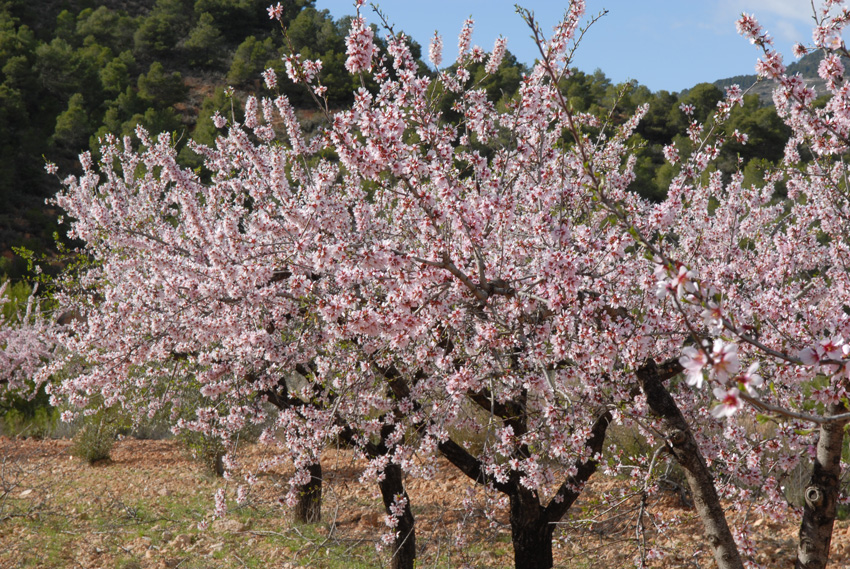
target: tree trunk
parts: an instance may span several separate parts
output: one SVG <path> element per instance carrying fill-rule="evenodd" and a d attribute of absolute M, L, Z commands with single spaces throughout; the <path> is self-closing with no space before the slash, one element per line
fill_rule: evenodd
<path fill-rule="evenodd" d="M 438 448 L 444 456 L 470 478 L 480 484 L 487 484 L 508 496 L 510 500 L 510 519 L 516 569 L 550 569 L 553 565 L 552 542 L 555 527 L 579 496 L 583 486 L 595 472 L 598 465 L 594 458 L 576 464 L 576 474 L 569 477 L 561 486 L 554 497 L 544 509 L 536 494 L 521 485 L 518 474 L 514 474 L 508 482 L 501 482 L 487 475 L 483 469 L 480 461 L 451 439 L 439 443 Z M 594 423 L 587 445 L 595 455 L 602 451 L 608 426 L 611 420 L 611 413 L 606 411 Z"/>
<path fill-rule="evenodd" d="M 648 405 L 654 414 L 661 418 L 667 430 L 667 442 L 670 453 L 684 470 L 698 514 L 703 524 L 705 533 L 716 563 L 719 569 L 743 569 L 743 564 L 736 544 L 728 526 L 711 474 L 689 427 L 670 393 L 663 384 L 661 375 L 657 366 L 653 360 L 649 360 L 646 364 L 637 370 L 636 375 L 646 396 Z M 677 371 L 674 366 L 665 375 L 673 376 Z"/>
<path fill-rule="evenodd" d="M 384 469 L 384 478 L 379 484 L 383 501 L 387 514 L 391 515 L 390 507 L 394 502 L 396 496 L 400 495 L 407 499 L 403 514 L 399 519 L 396 528 L 397 536 L 393 544 L 392 551 L 391 569 L 414 569 L 416 557 L 415 530 L 415 521 L 410 506 L 410 501 L 403 484 L 403 477 L 401 467 L 396 464 L 391 463 Z"/>
<path fill-rule="evenodd" d="M 822 569 L 826 567 L 835 518 L 841 468 L 841 457 L 846 421 L 821 425 L 812 475 L 809 483 L 805 490 L 805 503 L 799 535 L 796 569 Z M 846 413 L 846 408 L 842 403 L 830 406 L 830 414 Z"/>
<path fill-rule="evenodd" d="M 307 468 L 310 475 L 310 481 L 302 487 L 293 514 L 293 519 L 299 523 L 313 524 L 321 522 L 322 476 L 322 469 L 318 460 Z M 261 391 L 260 394 L 266 397 L 269 402 L 282 411 L 307 407 L 311 404 L 291 395 L 289 389 L 286 376 L 281 376 L 278 381 L 277 388 Z M 298 364 L 295 369 L 296 375 L 300 375 L 302 379 L 312 373 L 308 365 Z M 257 380 L 251 373 L 246 378 L 249 383 L 253 383 Z"/>
<path fill-rule="evenodd" d="M 516 569 L 551 569 L 553 565 L 553 558 L 552 541 L 555 525 L 550 523 L 536 495 L 530 490 L 520 486 L 517 491 L 510 494 L 510 519 Z"/>
<path fill-rule="evenodd" d="M 296 522 L 310 524 L 320 523 L 321 519 L 322 477 L 322 469 L 320 463 L 316 462 L 308 467 L 308 471 L 311 477 L 310 481 L 302 487 L 294 511 L 294 518 Z"/>

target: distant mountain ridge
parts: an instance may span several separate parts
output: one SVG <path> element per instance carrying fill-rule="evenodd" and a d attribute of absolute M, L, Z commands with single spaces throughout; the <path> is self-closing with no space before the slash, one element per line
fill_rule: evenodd
<path fill-rule="evenodd" d="M 759 95 L 762 105 L 772 105 L 772 94 L 774 86 L 773 82 L 768 80 L 760 80 L 756 74 L 740 75 L 714 81 L 712 84 L 722 90 L 729 86 L 736 84 L 740 86 L 742 90 L 750 89 L 749 93 Z M 809 86 L 814 87 L 819 95 L 826 94 L 825 81 L 818 76 L 818 67 L 824 55 L 820 50 L 808 54 L 798 61 L 792 63 L 787 66 L 788 75 L 800 74 Z M 846 68 L 850 62 L 845 59 L 844 63 Z"/>

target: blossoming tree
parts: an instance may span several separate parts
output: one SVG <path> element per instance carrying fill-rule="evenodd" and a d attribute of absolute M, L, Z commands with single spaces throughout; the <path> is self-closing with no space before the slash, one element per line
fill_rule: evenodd
<path fill-rule="evenodd" d="M 741 90 L 731 87 L 710 125 L 692 124 L 689 130 L 694 151 L 683 157 L 675 146 L 664 151 L 669 161 L 682 165 L 665 202 L 657 206 L 646 220 L 631 219 L 610 201 L 610 208 L 650 254 L 655 267 L 659 307 L 667 310 L 687 343 L 680 361 L 690 387 L 673 394 L 658 382 L 650 366 L 637 372 L 653 413 L 660 419 L 659 431 L 667 433 L 671 453 L 686 471 L 694 494 L 709 499 L 701 513 L 719 567 L 742 567 L 739 553 L 752 560 L 754 545 L 745 526 L 738 528 L 733 542 L 711 477 L 700 474 L 706 463 L 722 464 L 735 484 L 717 483 L 720 494 L 742 505 L 759 493 L 766 497 L 757 508 L 766 516 L 784 518 L 783 476 L 800 462 L 811 462 L 811 478 L 805 489 L 796 567 L 826 567 L 838 499 L 843 465 L 844 429 L 850 419 L 847 406 L 848 310 L 846 252 L 848 243 L 846 167 L 842 159 L 848 144 L 847 88 L 840 56 L 848 56 L 840 35 L 850 16 L 842 2 L 828 1 L 815 15 L 814 46 L 794 48 L 799 55 L 812 48 L 825 52 L 818 72 L 826 84 L 826 105 L 815 105 L 817 93 L 798 76 L 788 76 L 780 54 L 773 47 L 771 39 L 752 16 L 744 15 L 738 22 L 739 31 L 764 51 L 756 69 L 761 77 L 775 81 L 774 105 L 793 133 L 786 146 L 784 160 L 761 187 L 744 187 L 740 172 L 727 179 L 708 168 L 725 141 L 718 128 L 733 105 L 741 102 Z M 725 421 L 724 441 L 710 435 L 713 421 L 698 392 L 708 382 L 715 399 L 710 414 Z M 735 132 L 732 136 L 745 143 L 747 134 Z M 805 434 L 814 425 L 815 437 Z M 758 421 L 771 427 L 754 428 Z"/>
<path fill-rule="evenodd" d="M 581 155 L 557 149 L 565 128 L 578 135 L 585 125 L 599 126 L 596 118 L 559 111 L 557 85 L 541 65 L 527 78 L 517 101 L 503 114 L 469 81 L 468 64 L 486 59 L 488 72 L 497 70 L 506 45 L 500 40 L 491 54 L 470 45 L 471 21 L 464 26 L 457 69 L 421 77 L 403 36 L 392 35 L 385 55 L 372 44 L 372 32 L 358 16 L 348 39 L 349 71 L 371 75 L 378 91 L 359 90 L 352 108 L 333 115 L 325 135 L 305 141 L 286 98 L 247 101 L 245 125 L 233 125 L 213 148 L 198 148 L 211 174 L 208 182 L 178 166 L 167 134 L 154 141 L 139 130 L 143 150 L 137 153 L 128 141 L 106 140 L 100 170 L 84 155 L 84 176 L 69 181 L 57 200 L 73 219 L 71 231 L 96 261 L 80 281 L 91 297 L 58 296 L 84 313 L 66 342 L 70 353 L 84 355 L 88 368 L 54 390 L 80 406 L 99 391 L 107 404 L 129 404 L 142 397 L 150 412 L 181 405 L 172 378 L 191 376 L 210 405 L 198 410 L 196 420 L 178 425 L 223 436 L 265 415 L 255 396 L 279 404 L 287 454 L 300 466 L 293 490 L 310 479 L 309 471 L 329 437 L 343 436 L 360 447 L 372 462 L 363 479 L 395 484 L 383 493 L 395 563 L 410 567 L 415 551 L 412 516 L 400 473 L 431 477 L 434 468 L 413 459 L 441 452 L 473 479 L 507 494 L 518 566 L 551 567 L 553 530 L 595 469 L 613 406 L 630 397 L 619 377 L 644 356 L 643 335 L 628 316 L 630 297 L 622 292 L 641 289 L 625 250 L 633 239 L 608 221 L 607 211 L 586 201 Z M 609 140 L 600 139 L 592 157 L 619 201 L 636 210 L 646 205 L 625 190 L 630 178 L 625 142 L 637 121 L 629 121 Z M 544 48 L 548 64 L 565 70 L 583 6 L 577 2 Z M 286 65 L 291 80 L 306 83 L 321 98 L 320 65 L 291 56 Z M 444 93 L 455 93 L 462 124 L 448 123 L 437 110 Z M 449 436 L 450 430 L 482 433 L 485 447 L 475 454 Z M 285 378 L 300 366 L 308 383 L 296 396 Z M 475 148 L 505 138 L 490 159 Z M 284 145 L 275 139 L 275 120 L 285 128 Z M 332 151 L 336 160 L 318 158 L 319 151 Z M 440 61 L 437 41 L 431 56 Z"/>
<path fill-rule="evenodd" d="M 41 310 L 41 304 L 36 294 L 38 289 L 33 289 L 26 299 L 26 304 L 23 311 L 16 305 L 16 301 L 7 294 L 10 282 L 5 280 L 0 287 L 0 396 L 12 393 L 23 396 L 33 395 L 39 386 L 33 381 L 34 377 L 47 361 L 52 360 L 56 347 L 56 338 L 60 328 L 52 317 Z"/>

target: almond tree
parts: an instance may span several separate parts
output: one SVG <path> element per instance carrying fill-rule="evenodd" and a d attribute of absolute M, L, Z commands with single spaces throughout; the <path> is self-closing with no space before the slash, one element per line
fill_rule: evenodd
<path fill-rule="evenodd" d="M 680 164 L 680 172 L 670 186 L 668 198 L 644 219 L 638 219 L 605 196 L 598 179 L 591 183 L 596 195 L 649 252 L 656 275 L 657 309 L 666 312 L 665 327 L 686 344 L 679 363 L 689 386 L 672 391 L 661 384 L 653 361 L 636 370 L 659 431 L 665 433 L 670 453 L 685 470 L 718 567 L 742 567 L 741 554 L 751 558 L 755 552 L 746 524 L 732 538 L 718 495 L 742 504 L 761 494 L 758 512 L 771 517 L 787 517 L 782 487 L 784 475 L 802 460 L 811 460 L 811 478 L 805 490 L 796 566 L 802 568 L 826 567 L 837 504 L 840 500 L 845 426 L 850 422 L 847 405 L 849 344 L 847 247 L 848 209 L 846 167 L 842 159 L 850 143 L 847 87 L 841 57 L 848 55 L 840 35 L 850 18 L 843 2 L 829 1 L 815 14 L 814 46 L 794 48 L 799 56 L 814 48 L 825 53 L 818 72 L 826 84 L 826 104 L 816 104 L 817 93 L 798 76 L 788 76 L 780 54 L 773 47 L 771 39 L 752 16 L 743 15 L 738 23 L 739 31 L 762 49 L 763 55 L 756 68 L 761 77 L 775 81 L 774 105 L 793 132 L 780 167 L 767 175 L 765 185 L 745 187 L 740 172 L 727 177 L 708 168 L 725 141 L 717 129 L 733 105 L 742 102 L 740 88 L 730 88 L 711 124 L 692 123 L 689 132 L 694 149 L 688 156 L 672 146 L 664 151 L 669 161 Z M 706 465 L 720 463 L 734 484 L 716 482 Z M 699 393 L 706 382 L 715 397 L 709 418 L 706 398 Z M 752 428 L 756 421 L 772 423 L 772 434 L 767 437 Z M 722 438 L 717 437 L 718 420 L 725 420 Z M 746 133 L 734 133 L 739 142 L 746 142 Z M 801 435 L 814 425 L 815 437 Z"/>
<path fill-rule="evenodd" d="M 7 294 L 10 282 L 5 280 L 0 286 L 0 394 L 34 395 L 39 385 L 34 382 L 34 376 L 46 363 L 52 359 L 56 348 L 56 337 L 59 332 L 60 327 L 51 316 L 43 311 L 37 295 L 37 288 L 32 289 L 26 300 L 26 304 L 23 311 L 16 305 L 16 301 Z"/>
<path fill-rule="evenodd" d="M 355 370 L 347 382 L 361 381 L 364 373 L 383 379 L 407 416 L 383 415 L 397 431 L 419 433 L 417 438 L 399 440 L 392 452 L 393 461 L 412 466 L 410 458 L 440 452 L 475 481 L 489 486 L 508 497 L 517 567 L 552 567 L 552 532 L 595 469 L 611 416 L 607 408 L 630 397 L 619 377 L 628 373 L 625 362 L 644 358 L 640 332 L 628 316 L 629 290 L 641 290 L 625 253 L 633 238 L 605 220 L 610 214 L 587 200 L 579 156 L 559 143 L 569 120 L 574 130 L 600 125 L 594 117 L 562 113 L 558 108 L 557 80 L 551 80 L 542 64 L 535 68 L 508 109 L 499 113 L 483 92 L 469 83 L 468 64 L 485 61 L 488 69 L 497 70 L 504 46 L 499 43 L 489 56 L 471 44 L 472 21 L 461 30 L 458 62 L 433 78 L 419 75 L 402 36 L 390 35 L 387 60 L 378 56 L 368 34 L 350 35 L 350 71 L 371 75 L 379 90 L 359 89 L 352 109 L 336 113 L 327 136 L 346 174 L 338 191 L 355 201 L 353 238 L 335 261 L 337 285 L 345 287 L 325 325 L 356 340 L 371 368 Z M 632 173 L 623 163 L 624 142 L 637 121 L 631 121 L 593 151 L 593 157 L 624 204 L 637 210 L 646 205 L 624 190 Z M 550 62 L 565 68 L 583 6 L 576 2 L 545 48 Z M 473 454 L 449 434 L 470 431 L 484 434 L 483 450 Z M 457 96 L 454 110 L 463 117 L 459 125 L 447 122 L 438 109 L 445 92 Z M 441 60 L 438 37 L 429 51 L 435 65 Z"/>
<path fill-rule="evenodd" d="M 578 134 L 583 144 L 567 145 L 561 135 L 603 126 L 595 117 L 562 112 L 554 67 L 565 76 L 583 3 L 575 2 L 549 41 L 541 39 L 546 59 L 526 79 L 517 100 L 501 113 L 469 79 L 468 64 L 486 59 L 488 71 L 497 70 L 506 45 L 501 40 L 490 55 L 470 44 L 471 22 L 464 24 L 458 65 L 433 77 L 420 74 L 403 36 L 391 34 L 386 55 L 379 52 L 362 17 L 355 18 L 348 42 L 350 72 L 370 76 L 378 88 L 358 90 L 352 107 L 329 116 L 329 129 L 311 141 L 304 139 L 287 99 L 247 100 L 245 125 L 232 124 L 213 149 L 195 146 L 210 173 L 208 179 L 178 166 L 170 137 L 137 131 L 142 147 L 107 137 L 98 168 L 83 154 L 83 176 L 69 179 L 56 200 L 72 217 L 71 232 L 94 261 L 79 281 L 82 293 L 60 292 L 59 301 L 82 311 L 65 346 L 88 366 L 54 391 L 81 406 L 99 392 L 107 405 L 144 403 L 148 412 L 181 405 L 174 382 L 190 376 L 210 403 L 178 426 L 223 436 L 265 416 L 256 396 L 278 405 L 286 453 L 298 466 L 291 497 L 308 481 L 325 442 L 340 435 L 358 446 L 371 461 L 362 479 L 381 483 L 395 566 L 411 567 L 416 553 L 413 518 L 401 475 L 432 476 L 434 467 L 413 459 L 442 453 L 471 478 L 508 496 L 517 566 L 551 567 L 553 530 L 597 467 L 608 424 L 631 399 L 632 370 L 648 353 L 667 358 L 648 337 L 649 328 L 631 315 L 644 303 L 640 269 L 627 252 L 635 240 L 611 221 L 609 212 L 589 199 L 583 165 L 589 158 L 623 207 L 639 215 L 648 205 L 625 190 L 632 177 L 626 142 L 637 117 L 605 139 Z M 287 62 L 289 79 L 307 84 L 321 105 L 320 63 L 292 57 Z M 455 94 L 462 123 L 453 125 L 439 113 L 441 96 Z M 478 432 L 486 441 L 480 452 L 471 452 L 450 432 Z M 285 379 L 300 365 L 306 384 L 297 389 Z M 272 125 L 280 124 L 286 134 L 278 139 Z M 585 144 L 594 144 L 591 156 L 582 156 Z M 278 80 L 266 72 L 269 87 Z"/>

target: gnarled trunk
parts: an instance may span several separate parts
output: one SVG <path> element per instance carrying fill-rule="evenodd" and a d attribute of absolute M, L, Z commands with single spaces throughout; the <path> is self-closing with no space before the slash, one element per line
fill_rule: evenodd
<path fill-rule="evenodd" d="M 313 524 L 321 522 L 322 475 L 322 469 L 320 463 L 316 462 L 308 467 L 308 471 L 311 477 L 310 481 L 301 488 L 298 499 L 293 512 L 294 520 L 300 523 Z"/>
<path fill-rule="evenodd" d="M 730 530 L 714 484 L 713 478 L 689 427 L 672 396 L 663 384 L 661 373 L 654 361 L 650 360 L 636 371 L 636 375 L 646 396 L 651 411 L 662 420 L 667 431 L 668 450 L 684 471 L 693 496 L 694 503 L 703 525 L 707 540 L 719 569 L 743 569 L 743 564 L 736 544 Z M 681 367 L 675 364 L 663 373 L 669 377 L 681 371 Z"/>
<path fill-rule="evenodd" d="M 795 569 L 821 569 L 826 568 L 835 518 L 841 468 L 840 464 L 846 421 L 825 424 L 821 426 L 812 475 L 805 491 L 805 502 L 799 537 L 797 557 L 795 565 Z M 846 408 L 843 404 L 831 405 L 830 414 L 846 413 Z"/>
<path fill-rule="evenodd" d="M 415 520 L 410 507 L 410 501 L 403 484 L 403 474 L 400 466 L 390 463 L 384 469 L 384 478 L 379 484 L 382 498 L 387 514 L 391 515 L 390 507 L 394 502 L 397 495 L 405 497 L 406 503 L 402 516 L 398 520 L 398 525 L 396 526 L 397 536 L 393 544 L 392 552 L 391 569 L 414 569 L 416 557 L 415 528 Z"/>

